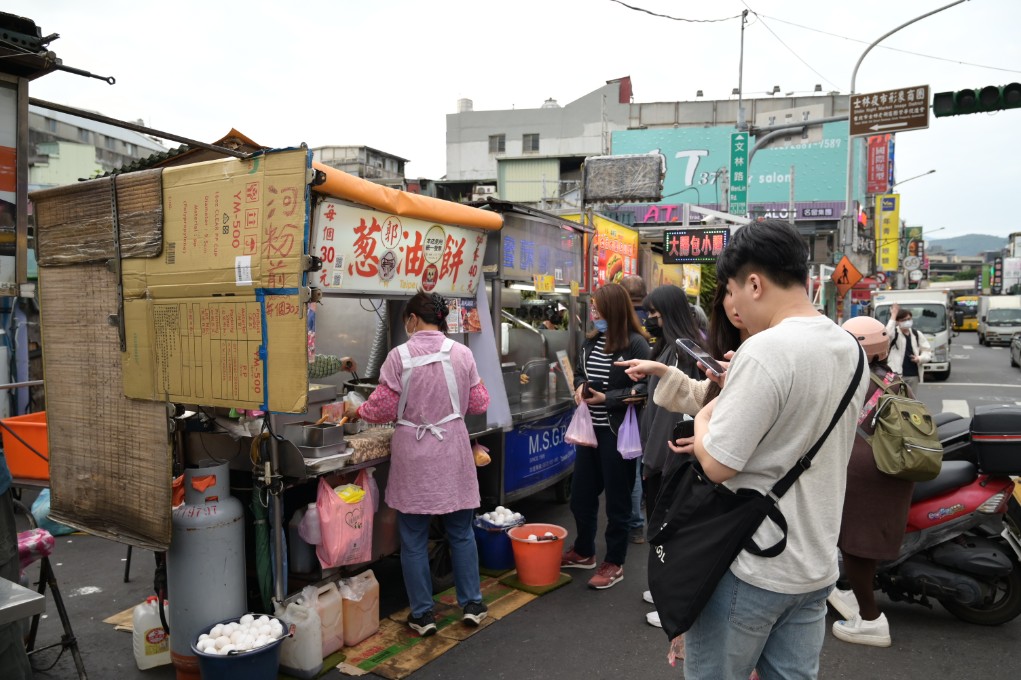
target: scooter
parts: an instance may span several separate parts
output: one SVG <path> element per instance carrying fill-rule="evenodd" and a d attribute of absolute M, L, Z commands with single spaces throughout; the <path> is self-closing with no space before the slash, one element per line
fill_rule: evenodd
<path fill-rule="evenodd" d="M 960 620 L 981 625 L 1001 625 L 1021 615 L 1021 504 L 1012 496 L 1015 485 L 1009 474 L 1021 474 L 1021 409 L 1014 407 L 979 407 L 971 420 L 941 414 L 936 418 L 944 448 L 944 461 L 938 478 L 915 485 L 906 530 L 898 559 L 878 565 L 875 584 L 894 601 L 908 601 L 932 608 L 931 597 Z"/>

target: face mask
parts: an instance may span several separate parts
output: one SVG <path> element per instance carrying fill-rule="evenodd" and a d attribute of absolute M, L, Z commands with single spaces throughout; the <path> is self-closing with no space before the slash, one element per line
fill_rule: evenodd
<path fill-rule="evenodd" d="M 416 329 L 409 329 L 408 326 L 407 321 L 405 324 L 405 328 L 406 334 L 409 338 L 414 334 L 415 330 Z"/>
<path fill-rule="evenodd" d="M 649 317 L 645 320 L 644 325 L 645 330 L 653 337 L 659 338 L 663 336 L 663 329 L 658 318 Z"/>
<path fill-rule="evenodd" d="M 594 328 L 600 333 L 605 333 L 608 328 L 608 322 L 604 319 L 597 319 L 593 321 Z"/>
<path fill-rule="evenodd" d="M 898 324 L 900 329 L 906 330 L 910 330 L 913 326 L 913 321 L 909 319 L 901 322 Z"/>

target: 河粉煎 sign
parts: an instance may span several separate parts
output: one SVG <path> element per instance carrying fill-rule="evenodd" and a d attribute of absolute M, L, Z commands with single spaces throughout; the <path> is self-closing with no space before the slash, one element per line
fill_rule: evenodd
<path fill-rule="evenodd" d="M 865 94 L 850 95 L 849 127 L 851 136 L 872 135 L 928 128 L 929 124 L 929 85 L 923 85 Z"/>

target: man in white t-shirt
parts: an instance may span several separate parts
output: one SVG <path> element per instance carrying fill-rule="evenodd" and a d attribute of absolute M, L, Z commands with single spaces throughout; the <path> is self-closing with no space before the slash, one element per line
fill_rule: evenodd
<path fill-rule="evenodd" d="M 766 220 L 739 228 L 717 263 L 718 280 L 725 282 L 734 307 L 752 335 L 733 356 L 720 397 L 706 405 L 695 418 L 694 454 L 712 481 L 734 488 L 751 488 L 766 493 L 824 433 L 854 375 L 861 349 L 855 339 L 813 308 L 806 291 L 808 251 L 796 230 L 784 221 Z M 837 548 L 848 461 L 853 441 L 856 417 L 869 379 L 866 371 L 851 402 L 805 472 L 778 503 L 788 523 L 787 547 L 778 557 L 764 558 L 741 552 L 686 635 L 685 679 L 747 677 L 755 667 L 767 678 L 816 678 L 825 628 L 826 599 L 837 578 Z M 757 545 L 772 546 L 782 534 L 768 519 L 755 535 Z"/>

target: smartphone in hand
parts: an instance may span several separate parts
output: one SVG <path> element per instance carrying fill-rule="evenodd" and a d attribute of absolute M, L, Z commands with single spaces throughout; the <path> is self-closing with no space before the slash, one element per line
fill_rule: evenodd
<path fill-rule="evenodd" d="M 672 441 L 676 442 L 676 440 L 684 438 L 689 438 L 694 436 L 694 420 L 682 420 L 677 422 L 673 430 L 672 437 Z"/>
<path fill-rule="evenodd" d="M 590 387 L 590 383 L 587 381 L 583 383 L 582 396 L 584 399 L 588 399 L 593 396 L 592 391 Z"/>
<path fill-rule="evenodd" d="M 717 377 L 721 376 L 726 370 L 707 352 L 697 344 L 686 338 L 680 338 L 675 341 L 677 345 L 695 359 L 707 367 L 710 372 Z"/>

